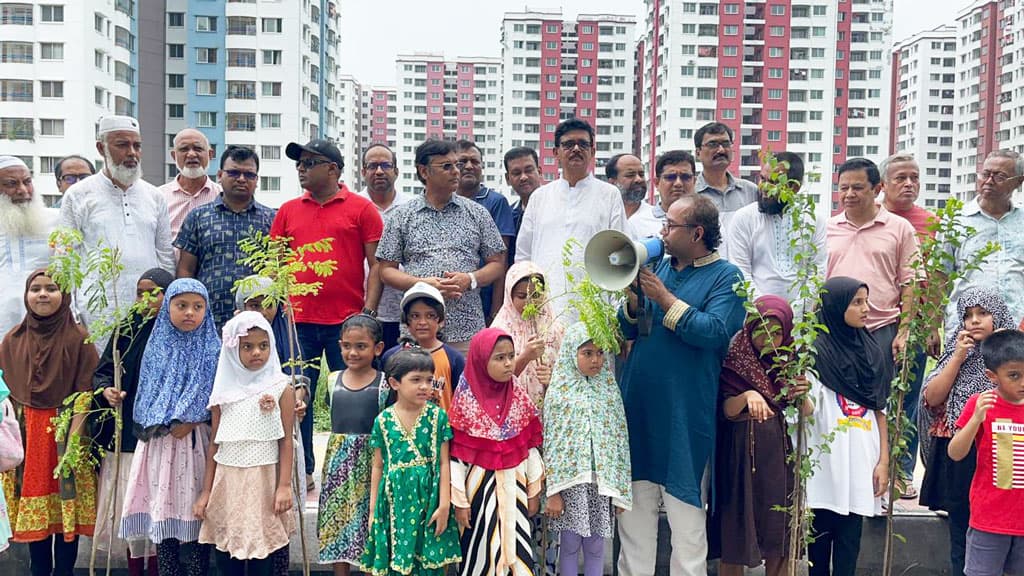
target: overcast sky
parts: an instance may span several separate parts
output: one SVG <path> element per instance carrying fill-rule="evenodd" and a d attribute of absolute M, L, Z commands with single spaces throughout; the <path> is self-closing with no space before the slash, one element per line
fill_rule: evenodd
<path fill-rule="evenodd" d="M 351 74 L 364 84 L 395 85 L 395 56 L 400 53 L 417 52 L 439 52 L 450 58 L 461 56 L 500 56 L 500 26 L 504 12 L 539 11 L 561 12 L 566 17 L 572 18 L 581 13 L 636 14 L 639 34 L 643 24 L 644 0 L 535 0 L 528 4 L 489 0 L 435 0 L 427 2 L 419 0 L 341 0 L 342 74 Z M 972 1 L 963 0 L 894 0 L 894 40 L 899 41 L 919 31 L 932 28 L 952 20 L 958 10 Z"/>

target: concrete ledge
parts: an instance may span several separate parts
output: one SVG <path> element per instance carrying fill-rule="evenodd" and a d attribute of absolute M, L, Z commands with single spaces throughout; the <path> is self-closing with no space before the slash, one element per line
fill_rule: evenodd
<path fill-rule="evenodd" d="M 907 541 L 896 543 L 895 552 L 896 565 L 893 573 L 902 576 L 946 576 L 948 572 L 949 549 L 946 520 L 928 512 L 901 512 L 896 515 L 896 529 Z M 884 550 L 885 520 L 881 518 L 865 521 L 858 575 L 876 575 L 881 573 Z M 10 549 L 0 555 L 0 574 L 7 575 L 29 574 L 27 545 L 12 544 Z M 656 575 L 669 576 L 669 527 L 663 515 L 660 524 Z M 316 560 L 316 504 L 312 502 L 304 515 L 309 559 Z M 83 537 L 80 546 L 76 574 L 87 575 L 91 540 Z M 302 575 L 302 557 L 297 533 L 292 539 L 291 550 L 292 574 Z M 113 562 L 113 573 L 122 576 L 127 574 L 124 557 L 114 557 Z M 332 574 L 331 566 L 311 563 L 312 574 L 320 575 Z M 612 547 L 610 541 L 606 548 L 605 574 L 612 574 Z M 97 553 L 97 574 L 103 574 L 106 563 L 105 555 Z M 750 575 L 763 575 L 763 569 L 747 570 Z M 717 574 L 716 566 L 709 566 L 709 574 Z M 216 568 L 211 567 L 211 574 L 217 574 Z"/>

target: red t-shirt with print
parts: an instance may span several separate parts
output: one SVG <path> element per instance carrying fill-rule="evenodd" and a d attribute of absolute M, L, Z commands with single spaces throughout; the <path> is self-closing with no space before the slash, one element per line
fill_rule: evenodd
<path fill-rule="evenodd" d="M 998 534 L 1024 536 L 1024 404 L 1015 405 L 997 395 L 995 403 L 989 410 L 975 440 L 977 449 L 977 466 L 970 490 L 970 527 L 981 531 Z M 968 400 L 956 424 L 959 429 L 965 427 L 974 413 L 979 395 L 975 394 Z"/>

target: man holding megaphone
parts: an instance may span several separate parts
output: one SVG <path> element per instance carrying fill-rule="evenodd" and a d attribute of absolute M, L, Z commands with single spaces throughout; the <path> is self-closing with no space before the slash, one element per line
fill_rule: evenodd
<path fill-rule="evenodd" d="M 741 328 L 745 313 L 742 300 L 732 288 L 743 276 L 737 267 L 718 256 L 717 250 L 721 237 L 718 211 L 711 199 L 701 196 L 684 196 L 670 205 L 661 234 L 667 256 L 656 263 L 653 270 L 639 265 L 638 285 L 645 298 L 642 306 L 654 323 L 649 335 L 640 334 L 637 324 L 639 301 L 634 293 L 618 316 L 625 339 L 636 339 L 623 371 L 622 388 L 630 442 L 634 501 L 633 508 L 619 516 L 620 555 L 617 568 L 622 576 L 648 576 L 655 570 L 659 505 L 663 503 L 672 529 L 671 576 L 706 576 L 707 543 L 704 506 L 706 502 L 708 473 L 714 440 L 718 381 L 723 360 L 732 336 Z"/>

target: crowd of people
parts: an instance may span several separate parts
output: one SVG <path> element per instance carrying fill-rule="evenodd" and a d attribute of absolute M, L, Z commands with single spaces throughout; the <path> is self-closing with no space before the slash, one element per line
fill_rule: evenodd
<path fill-rule="evenodd" d="M 535 149 L 514 147 L 502 159 L 515 204 L 483 184 L 483 152 L 472 142 L 425 141 L 414 152 L 422 195 L 397 192 L 398 158 L 388 146 L 374 143 L 361 156 L 366 190 L 355 192 L 339 180 L 345 158 L 329 140 L 288 144 L 303 194 L 274 210 L 255 201 L 260 159 L 250 148 L 229 146 L 221 153 L 215 182 L 207 173 L 215 156 L 202 132 L 186 128 L 175 137 L 171 155 L 180 173 L 158 189 L 141 178 L 141 135 L 135 118 L 103 117 L 96 145 L 105 162 L 98 173 L 84 157 L 70 156 L 56 167 L 63 194 L 58 216 L 33 191 L 31 170 L 15 157 L 0 157 L 0 268 L 14 281 L 0 289 L 0 398 L 10 395 L 0 438 L 21 438 L 23 458 L 0 445 L 4 497 L 0 499 L 0 550 L 10 542 L 27 544 L 32 575 L 71 575 L 82 535 L 127 560 L 129 574 L 207 574 L 212 557 L 223 574 L 284 574 L 306 492 L 318 493 L 315 557 L 337 573 L 503 576 L 603 574 L 607 539 L 619 537 L 618 571 L 625 576 L 654 575 L 660 513 L 669 518 L 672 576 L 704 576 L 709 559 L 719 559 L 723 576 L 764 564 L 769 575 L 785 574 L 790 554 L 789 513 L 795 481 L 788 413 L 810 415 L 807 445 L 828 444 L 807 483 L 806 504 L 813 512 L 809 574 L 854 575 L 863 521 L 902 497 L 948 513 L 951 573 L 1000 574 L 1022 562 L 1020 437 L 1024 437 L 1024 214 L 1010 199 L 1024 179 L 1024 159 L 1009 149 L 991 152 L 977 175 L 977 193 L 958 217 L 975 232 L 962 243 L 950 243 L 947 274 L 957 271 L 945 322 L 920 349 L 911 349 L 908 322 L 920 283 L 946 283 L 948 276 L 923 277 L 915 263 L 934 216 L 916 204 L 922 176 L 914 157 L 898 153 L 880 163 L 853 157 L 837 168 L 839 211 L 829 219 L 807 216 L 822 282 L 812 372 L 793 378 L 784 375 L 796 320 L 806 309 L 797 284 L 810 256 L 794 249 L 787 201 L 732 173 L 734 133 L 714 121 L 695 131 L 694 151 L 668 150 L 652 166 L 658 201 L 648 204 L 644 162 L 634 153 L 611 157 L 603 180 L 594 176 L 595 131 L 586 121 L 566 119 L 553 134 L 562 176 L 544 185 Z M 642 269 L 612 320 L 621 332 L 622 354 L 605 349 L 567 301 L 587 240 L 607 229 L 662 240 L 666 257 Z M 296 282 L 323 282 L 319 292 L 293 295 L 285 306 L 263 297 L 271 278 L 253 276 L 237 243 L 256 232 L 287 238 L 294 248 L 330 239 L 329 250 L 304 257 L 337 262 L 330 278 L 299 271 Z M 58 226 L 78 231 L 83 252 L 117 247 L 126 283 L 105 287 L 94 273 L 76 294 L 64 292 L 51 274 L 49 234 Z M 890 462 L 887 408 L 896 361 L 906 354 L 917 362 L 905 409 L 920 424 L 900 462 Z M 87 327 L 137 299 L 147 303 L 110 342 L 90 342 Z M 123 425 L 75 416 L 68 438 L 56 438 L 52 418 L 71 409 L 122 408 Z M 98 471 L 85 458 L 54 474 L 69 441 L 86 437 L 106 449 Z M 314 477 L 313 402 L 325 397 L 330 433 L 319 479 Z M 805 172 L 799 155 L 780 151 L 777 172 L 797 194 Z M 898 493 L 887 494 L 890 466 L 901 474 Z M 103 307 L 83 304 L 97 290 L 108 294 Z M 750 314 L 735 285 L 749 283 Z M 990 240 L 1000 249 L 973 263 Z M 915 486 L 918 452 L 926 474 Z"/>

